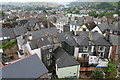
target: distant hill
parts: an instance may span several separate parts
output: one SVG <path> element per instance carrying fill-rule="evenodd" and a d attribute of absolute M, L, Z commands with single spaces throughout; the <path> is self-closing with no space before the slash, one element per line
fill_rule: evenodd
<path fill-rule="evenodd" d="M 67 5 L 69 6 L 83 6 L 88 4 L 90 2 L 72 2 Z"/>
<path fill-rule="evenodd" d="M 89 5 L 93 7 L 91 8 L 101 9 L 110 8 L 114 8 L 118 7 L 118 2 L 70 2 L 72 3 L 68 4 L 68 6 L 83 6 L 83 7 L 87 5 L 88 6 Z"/>
<path fill-rule="evenodd" d="M 52 2 L 32 2 L 33 5 L 42 6 L 55 7 L 57 7 L 59 4 Z"/>
<path fill-rule="evenodd" d="M 116 2 L 96 2 L 98 3 L 93 3 L 92 6 L 96 7 L 98 9 L 102 9 L 109 8 L 113 9 L 118 7 L 118 3 Z"/>

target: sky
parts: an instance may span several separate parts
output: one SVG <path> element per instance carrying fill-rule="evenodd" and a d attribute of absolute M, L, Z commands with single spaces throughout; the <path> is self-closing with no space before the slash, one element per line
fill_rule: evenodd
<path fill-rule="evenodd" d="M 59 2 L 57 3 L 62 2 L 71 2 L 76 0 L 0 0 L 0 2 Z"/>
<path fill-rule="evenodd" d="M 95 1 L 100 2 L 116 2 L 117 1 L 118 2 L 120 0 L 0 0 L 0 2 L 57 2 L 58 3 L 63 2 L 61 3 L 66 2 L 78 1 L 81 2 L 97 2 Z"/>

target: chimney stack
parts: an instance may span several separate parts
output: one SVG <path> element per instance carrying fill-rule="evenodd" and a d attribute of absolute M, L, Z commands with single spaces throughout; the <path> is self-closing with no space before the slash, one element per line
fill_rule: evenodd
<path fill-rule="evenodd" d="M 58 43 L 58 38 L 57 34 L 55 34 L 53 40 L 54 43 Z"/>
<path fill-rule="evenodd" d="M 76 29 L 76 25 L 75 27 L 74 33 L 75 37 L 77 33 Z"/>
<path fill-rule="evenodd" d="M 49 32 L 46 32 L 46 36 L 49 37 Z"/>
<path fill-rule="evenodd" d="M 50 36 L 49 37 L 49 32 L 46 32 L 46 35 L 50 43 L 52 43 L 52 40 Z"/>
<path fill-rule="evenodd" d="M 28 40 L 32 40 L 32 34 L 29 34 Z"/>
<path fill-rule="evenodd" d="M 47 23 L 48 28 L 50 28 L 50 24 L 48 20 Z"/>
<path fill-rule="evenodd" d="M 89 40 L 92 41 L 93 41 L 93 38 L 91 37 L 93 37 L 92 33 L 93 34 L 90 30 L 89 32 Z"/>

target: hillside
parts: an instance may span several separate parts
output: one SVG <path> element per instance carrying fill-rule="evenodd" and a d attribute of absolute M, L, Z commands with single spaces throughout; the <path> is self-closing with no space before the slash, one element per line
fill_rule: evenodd
<path fill-rule="evenodd" d="M 90 8 L 101 9 L 107 9 L 105 8 L 113 9 L 118 7 L 118 3 L 116 2 L 70 2 L 72 3 L 68 4 L 68 6 L 79 6 L 88 7 L 88 5 L 92 7 Z"/>

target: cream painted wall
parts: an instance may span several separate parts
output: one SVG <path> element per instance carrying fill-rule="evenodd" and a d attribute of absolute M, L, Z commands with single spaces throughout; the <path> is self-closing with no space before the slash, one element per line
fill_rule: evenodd
<path fill-rule="evenodd" d="M 58 78 L 62 78 L 69 77 L 77 76 L 78 79 L 79 77 L 80 65 L 74 65 L 76 66 L 71 66 L 62 68 L 58 68 L 57 72 L 58 76 Z"/>
<path fill-rule="evenodd" d="M 83 31 L 83 28 L 86 28 L 86 31 L 89 31 L 85 25 L 82 25 L 80 29 L 79 30 L 79 31 Z"/>

